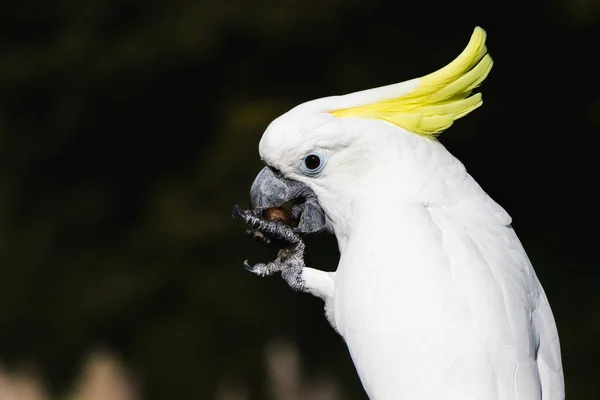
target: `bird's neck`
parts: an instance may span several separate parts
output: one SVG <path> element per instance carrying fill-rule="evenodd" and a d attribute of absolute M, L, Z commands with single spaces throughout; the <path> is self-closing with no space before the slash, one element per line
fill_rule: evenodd
<path fill-rule="evenodd" d="M 354 241 L 358 237 L 368 236 L 370 243 L 382 243 L 397 238 L 400 232 L 408 232 L 414 228 L 418 228 L 416 219 L 421 220 L 426 217 L 423 213 L 425 210 L 421 203 L 406 200 L 392 190 L 378 192 L 372 189 L 359 194 L 351 193 L 337 197 L 337 202 L 331 202 L 332 206 L 325 210 L 329 218 L 328 223 L 329 227 L 336 236 L 340 253 L 344 252 L 350 242 Z"/>
<path fill-rule="evenodd" d="M 401 236 L 407 241 L 411 238 L 417 239 L 415 235 L 421 232 L 429 217 L 427 208 L 423 204 L 390 197 L 392 198 L 380 198 L 356 203 L 352 214 L 345 219 L 343 224 L 334 224 L 334 231 L 338 240 L 338 245 L 342 253 L 350 242 L 354 242 L 359 238 L 369 240 L 365 242 L 368 246 L 385 247 L 392 249 L 397 246 Z"/>

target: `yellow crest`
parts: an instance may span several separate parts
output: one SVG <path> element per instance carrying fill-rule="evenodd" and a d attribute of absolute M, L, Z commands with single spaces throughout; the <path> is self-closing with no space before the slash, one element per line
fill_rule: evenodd
<path fill-rule="evenodd" d="M 481 93 L 472 94 L 473 89 L 480 85 L 492 68 L 493 62 L 485 47 L 486 33 L 482 28 L 476 27 L 467 46 L 457 58 L 446 66 L 428 75 L 417 79 L 416 88 L 407 93 L 402 93 L 397 97 L 373 103 L 330 111 L 332 115 L 342 118 L 347 117 L 353 117 L 385 120 L 406 130 L 429 138 L 433 138 L 452 125 L 453 121 L 464 116 L 478 107 L 482 104 Z"/>

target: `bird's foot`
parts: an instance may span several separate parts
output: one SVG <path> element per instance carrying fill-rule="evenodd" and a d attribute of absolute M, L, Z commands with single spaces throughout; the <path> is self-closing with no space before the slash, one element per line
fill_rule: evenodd
<path fill-rule="evenodd" d="M 233 213 L 234 218 L 243 220 L 251 229 L 248 231 L 256 238 L 268 244 L 272 239 L 276 239 L 280 241 L 284 244 L 283 248 L 279 249 L 277 257 L 274 261 L 267 263 L 258 263 L 254 265 L 250 265 L 247 260 L 244 263 L 244 268 L 253 273 L 260 276 L 268 276 L 280 271 L 283 278 L 293 290 L 304 291 L 305 287 L 302 277 L 302 271 L 305 265 L 304 260 L 305 245 L 300 236 L 294 232 L 292 228 L 280 222 L 269 221 L 256 216 L 250 211 L 241 209 L 237 206 L 234 206 Z"/>

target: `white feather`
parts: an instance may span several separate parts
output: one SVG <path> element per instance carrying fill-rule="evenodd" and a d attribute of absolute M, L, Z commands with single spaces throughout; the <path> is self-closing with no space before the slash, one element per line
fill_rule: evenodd
<path fill-rule="evenodd" d="M 563 400 L 564 390 L 558 335 L 549 304 L 525 252 L 510 224 L 510 216 L 482 190 L 465 169 L 439 142 L 415 135 L 385 121 L 348 118 L 339 119 L 301 107 L 273 122 L 261 140 L 260 154 L 268 164 L 281 170 L 287 177 L 304 182 L 314 190 L 338 241 L 341 255 L 337 272 L 326 277 L 315 271 L 306 274 L 307 285 L 325 299 L 328 316 L 346 342 L 362 382 L 371 400 Z M 327 164 L 319 177 L 304 176 L 298 168 L 303 156 L 316 149 L 325 156 Z"/>

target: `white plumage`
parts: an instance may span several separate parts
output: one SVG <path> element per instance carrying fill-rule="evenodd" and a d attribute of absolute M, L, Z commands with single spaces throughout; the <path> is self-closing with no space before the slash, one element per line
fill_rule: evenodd
<path fill-rule="evenodd" d="M 281 116 L 270 125 L 260 142 L 260 154 L 264 161 L 288 178 L 302 182 L 313 190 L 326 214 L 328 226 L 337 236 L 341 259 L 336 272 L 330 273 L 305 268 L 302 276 L 309 291 L 324 299 L 329 320 L 346 342 L 366 392 L 372 400 L 556 400 L 565 399 L 558 334 L 548 301 L 523 248 L 510 224 L 510 216 L 484 192 L 456 158 L 430 134 L 415 134 L 402 126 L 403 118 L 379 118 L 374 103 L 388 100 L 397 101 L 418 90 L 422 81 L 416 79 L 404 84 L 306 103 Z M 318 154 L 326 165 L 319 174 L 309 175 L 299 167 L 306 154 Z M 456 120 L 478 105 L 473 108 L 452 114 Z M 429 132 L 438 119 L 434 116 L 426 126 Z M 461 100 L 470 95 L 473 85 L 467 85 L 468 93 Z M 431 109 L 424 99 L 422 109 Z M 448 127 L 446 118 L 440 128 Z"/>

